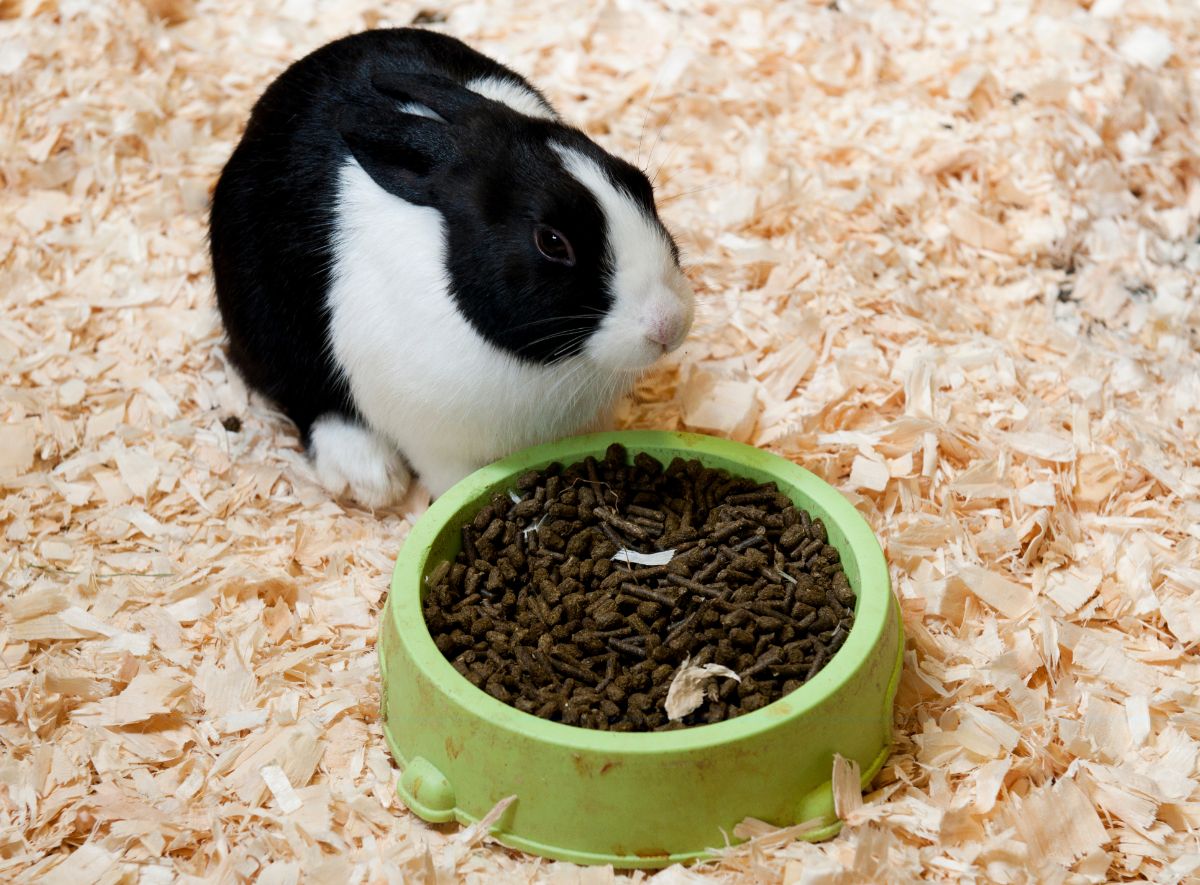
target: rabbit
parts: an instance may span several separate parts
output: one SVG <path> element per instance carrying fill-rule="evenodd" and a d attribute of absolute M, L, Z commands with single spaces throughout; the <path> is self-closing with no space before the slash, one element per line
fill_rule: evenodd
<path fill-rule="evenodd" d="M 242 137 L 216 182 L 210 209 L 209 243 L 217 300 L 232 363 L 251 388 L 275 403 L 296 425 L 322 485 L 374 509 L 402 501 L 415 473 L 435 498 L 478 468 L 523 447 L 609 426 L 616 403 L 643 371 L 683 343 L 692 325 L 694 295 L 680 265 L 680 250 L 658 215 L 652 185 L 640 169 L 609 153 L 560 118 L 541 92 L 516 73 L 445 34 L 407 28 L 368 30 L 325 45 L 287 68 L 256 102 Z"/>

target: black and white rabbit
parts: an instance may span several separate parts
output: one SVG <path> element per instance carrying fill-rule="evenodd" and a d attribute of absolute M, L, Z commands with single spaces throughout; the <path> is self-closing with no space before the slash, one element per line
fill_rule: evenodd
<path fill-rule="evenodd" d="M 210 241 L 217 296 L 233 362 L 250 386 L 278 404 L 299 427 L 322 483 L 335 494 L 346 490 L 371 507 L 402 497 L 414 470 L 436 496 L 471 471 L 518 448 L 597 427 L 639 372 L 682 343 L 692 323 L 693 294 L 679 266 L 677 246 L 657 215 L 651 184 L 643 173 L 562 122 L 541 94 L 522 77 L 449 36 L 413 29 L 367 31 L 326 45 L 291 66 L 265 91 L 217 184 L 211 208 Z"/>

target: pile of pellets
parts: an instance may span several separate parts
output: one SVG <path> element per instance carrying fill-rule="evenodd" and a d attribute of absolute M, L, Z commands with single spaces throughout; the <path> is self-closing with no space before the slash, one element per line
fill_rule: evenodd
<path fill-rule="evenodd" d="M 642 452 L 630 461 L 624 448 L 614 444 L 602 460 L 591 457 L 565 468 L 557 464 L 521 475 L 507 495 L 497 494 L 462 529 L 461 550 L 454 561 L 441 561 L 426 578 L 425 620 L 438 649 L 465 678 L 497 699 L 539 717 L 581 727 L 617 731 L 659 730 L 718 722 L 766 706 L 810 680 L 842 645 L 853 623 L 856 599 L 823 524 L 798 508 L 775 487 L 676 457 L 667 467 Z M 691 666 L 722 664 L 741 677 L 713 680 L 703 704 L 682 719 L 669 720 L 664 703 L 673 678 L 686 661 Z"/>

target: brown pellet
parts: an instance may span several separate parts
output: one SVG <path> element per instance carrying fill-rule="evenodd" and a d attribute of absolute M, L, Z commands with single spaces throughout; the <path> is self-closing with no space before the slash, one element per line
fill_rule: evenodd
<path fill-rule="evenodd" d="M 664 592 L 635 584 L 627 582 L 621 584 L 620 588 L 623 593 L 636 597 L 640 599 L 657 603 L 666 606 L 672 606 L 676 603 L 674 597 Z"/>

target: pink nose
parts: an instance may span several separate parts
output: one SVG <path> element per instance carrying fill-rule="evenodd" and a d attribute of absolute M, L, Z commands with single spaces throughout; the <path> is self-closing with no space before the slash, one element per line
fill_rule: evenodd
<path fill-rule="evenodd" d="M 676 342 L 681 331 L 682 321 L 678 316 L 659 315 L 650 322 L 646 335 L 649 340 L 664 347 L 669 347 Z"/>

